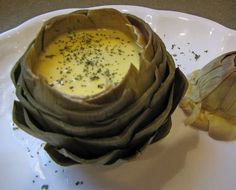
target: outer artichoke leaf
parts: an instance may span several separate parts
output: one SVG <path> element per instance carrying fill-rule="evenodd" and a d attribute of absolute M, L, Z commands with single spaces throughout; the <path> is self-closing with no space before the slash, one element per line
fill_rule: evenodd
<path fill-rule="evenodd" d="M 45 22 L 44 26 L 41 30 L 39 35 L 42 35 L 42 40 L 44 41 L 38 41 L 40 45 L 41 42 L 41 47 L 40 51 L 45 49 L 44 48 L 50 43 L 59 35 L 73 31 L 81 29 L 82 30 L 87 29 L 96 28 L 96 26 L 93 22 L 86 14 L 81 14 L 80 11 L 76 11 L 78 12 L 74 12 L 64 15 L 57 16 Z M 81 11 L 83 12 L 85 13 L 85 11 Z"/>
<path fill-rule="evenodd" d="M 154 47 L 156 48 L 156 52 L 153 58 L 152 63 L 153 63 L 159 68 L 161 76 L 161 81 L 163 81 L 165 77 L 163 76 L 166 76 L 167 61 L 166 54 L 167 53 L 165 47 L 163 43 L 156 34 L 154 34 L 153 43 L 158 47 Z"/>
<path fill-rule="evenodd" d="M 152 144 L 158 141 L 166 136 L 170 131 L 172 124 L 171 117 L 169 117 L 165 123 L 156 131 L 154 135 L 150 138 L 149 143 Z"/>
<path fill-rule="evenodd" d="M 162 62 L 160 63 L 158 68 L 161 76 L 160 77 L 162 81 L 165 81 L 167 77 L 168 76 L 170 71 L 169 72 L 169 67 L 166 65 L 170 63 L 167 62 L 172 62 L 173 65 L 174 63 L 174 62 L 172 58 L 166 50 L 164 51 L 163 52 Z M 163 44 L 162 51 L 163 49 L 164 48 L 165 48 Z"/>
<path fill-rule="evenodd" d="M 157 131 L 165 122 L 168 118 L 170 115 L 171 110 L 173 105 L 174 86 L 173 84 L 172 89 L 169 97 L 168 104 L 167 103 L 166 107 L 162 113 L 158 116 L 148 125 L 142 130 L 136 133 L 134 137 L 131 142 L 131 144 L 136 143 L 137 143 L 141 140 L 146 138 L 147 137 L 148 137 Z"/>
<path fill-rule="evenodd" d="M 18 63 L 16 63 L 11 71 L 11 79 L 15 87 L 16 87 L 21 73 L 21 69 L 20 65 L 21 59 L 18 61 L 16 62 Z"/>
<path fill-rule="evenodd" d="M 67 157 L 74 161 L 78 163 L 89 164 L 95 163 L 100 164 L 105 164 L 109 163 L 112 159 L 122 157 L 125 151 L 115 150 L 112 152 L 100 157 L 92 159 L 86 159 L 79 157 L 79 156 L 72 153 L 66 149 L 62 148 L 63 149 L 57 149 L 58 152 L 66 157 Z M 125 150 L 126 153 L 129 150 Z M 115 159 L 114 163 L 115 161 L 118 159 Z"/>
<path fill-rule="evenodd" d="M 58 164 L 62 166 L 69 166 L 73 165 L 78 164 L 78 163 L 67 157 L 66 157 L 57 151 L 56 148 L 48 144 L 47 143 L 44 147 L 45 150 L 49 155 L 52 159 L 54 161 Z"/>
<path fill-rule="evenodd" d="M 184 74 L 183 74 L 179 68 L 177 68 L 175 72 L 174 88 L 173 103 L 171 111 L 171 115 L 172 114 L 178 105 L 178 104 L 185 94 L 187 90 L 188 86 L 188 81 Z"/>
<path fill-rule="evenodd" d="M 16 90 L 16 94 L 20 102 L 21 106 L 22 106 L 29 111 L 34 118 L 37 118 L 37 120 L 41 125 L 41 126 L 45 127 L 42 129 L 47 129 L 47 126 L 44 119 L 38 110 L 35 109 L 33 105 L 29 103 L 29 102 L 25 96 L 25 93 L 23 89 L 22 90 L 22 86 L 18 85 L 20 86 L 17 86 Z"/>
<path fill-rule="evenodd" d="M 15 101 L 14 100 L 13 109 L 13 120 L 16 125 L 24 131 L 29 134 L 37 138 L 40 138 L 41 136 L 40 134 L 36 134 L 32 129 L 27 126 L 24 115 L 24 111 L 23 111 L 24 109 L 19 102 Z"/>
<path fill-rule="evenodd" d="M 155 72 L 152 72 L 155 70 L 156 66 L 156 64 L 152 63 L 152 64 L 148 62 L 147 61 L 143 56 L 140 56 L 140 67 L 139 74 L 137 78 L 138 85 L 139 89 L 138 93 L 139 93 L 138 97 L 139 97 L 151 86 L 155 79 Z"/>
<path fill-rule="evenodd" d="M 118 11 L 114 9 L 108 8 L 103 9 L 89 10 L 87 15 L 97 28 L 111 28 L 117 30 L 119 30 L 123 32 L 129 36 L 136 41 L 137 40 L 137 36 L 134 33 L 133 29 L 132 29 L 129 27 L 131 23 L 129 21 L 125 16 Z"/>
<path fill-rule="evenodd" d="M 152 38 L 153 40 L 153 34 L 152 30 L 148 24 L 147 24 L 143 21 L 137 17 L 133 15 L 127 14 L 126 15 L 131 24 L 137 27 L 143 35 L 144 39 L 144 40 L 146 43 L 146 45 L 143 52 L 144 56 L 147 60 L 149 63 L 152 60 L 155 53 L 153 47 Z"/>
<path fill-rule="evenodd" d="M 165 99 L 169 97 L 166 97 L 166 93 L 167 95 L 170 88 L 171 90 L 173 82 L 175 79 L 175 66 L 169 55 L 169 59 L 167 60 L 169 68 L 168 67 L 169 73 L 165 81 L 161 84 L 160 89 L 158 89 L 153 96 L 152 100 L 150 104 L 150 107 L 158 113 L 159 113 L 163 110 L 159 108 L 161 107 L 161 105 L 165 104 Z"/>
<path fill-rule="evenodd" d="M 144 52 L 144 56 L 149 62 L 153 62 L 154 61 L 156 65 L 158 65 L 162 62 L 166 63 L 165 62 L 163 59 L 164 56 L 165 58 L 166 49 L 164 44 L 157 34 L 155 34 L 152 30 L 149 25 L 139 18 L 133 15 L 127 14 L 126 14 L 128 18 L 131 23 L 132 24 L 138 27 L 144 36 L 147 46 L 146 44 L 146 49 Z M 151 48 L 153 49 L 148 49 Z M 161 55 L 163 56 L 160 56 Z"/>

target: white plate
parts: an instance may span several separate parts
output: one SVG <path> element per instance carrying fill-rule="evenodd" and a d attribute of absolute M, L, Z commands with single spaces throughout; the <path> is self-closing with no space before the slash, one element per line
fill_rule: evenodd
<path fill-rule="evenodd" d="M 146 189 L 155 190 L 159 189 L 174 190 L 179 189 L 200 190 L 234 190 L 236 186 L 236 141 L 230 142 L 223 142 L 214 140 L 209 137 L 207 133 L 198 131 L 183 125 L 183 115 L 181 110 L 177 109 L 173 116 L 173 126 L 169 135 L 161 141 L 155 144 L 148 146 L 136 159 L 129 162 L 120 161 L 116 164 L 112 166 L 75 166 L 64 168 L 53 163 L 40 145 L 42 142 L 26 134 L 20 130 L 13 130 L 11 115 L 12 104 L 14 97 L 14 89 L 9 77 L 9 73 L 12 67 L 23 53 L 28 45 L 39 30 L 43 22 L 49 18 L 61 14 L 68 13 L 76 9 L 67 9 L 52 12 L 33 18 L 14 29 L 4 33 L 0 34 L 0 143 L 0 168 L 1 172 L 0 179 L 0 189 L 5 190 L 18 190 L 41 189 L 42 185 L 49 185 L 49 190 L 98 189 L 141 189 Z M 140 17 L 150 24 L 154 31 L 158 33 L 165 43 L 167 48 L 174 56 L 176 62 L 186 74 L 202 66 L 215 57 L 227 51 L 236 50 L 236 32 L 214 22 L 203 18 L 182 13 L 169 11 L 160 11 L 142 7 L 130 6 L 111 6 L 117 9 L 136 15 Z M 193 51 L 201 57 L 195 61 L 195 56 L 192 52 Z"/>

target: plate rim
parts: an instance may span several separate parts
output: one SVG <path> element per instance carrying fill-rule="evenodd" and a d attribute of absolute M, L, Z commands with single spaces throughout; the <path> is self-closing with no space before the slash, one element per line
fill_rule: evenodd
<path fill-rule="evenodd" d="M 1 33 L 0 34 L 0 39 L 5 37 L 5 36 L 18 31 L 19 30 L 36 21 L 42 19 L 40 18 L 46 17 L 51 14 L 60 15 L 60 11 L 63 14 L 68 14 L 64 12 L 69 12 L 67 13 L 72 12 L 78 10 L 86 9 L 105 8 L 114 8 L 119 10 L 124 9 L 128 11 L 132 9 L 144 9 L 153 11 L 165 16 L 178 18 L 180 17 L 184 17 L 189 19 L 190 20 L 197 20 L 202 23 L 219 28 L 225 30 L 226 32 L 230 32 L 234 35 L 236 35 L 236 30 L 227 27 L 215 21 L 199 16 L 187 13 L 177 11 L 169 10 L 162 10 L 144 6 L 130 5 L 126 5 L 118 4 L 116 5 L 112 4 L 112 5 L 92 6 L 91 7 L 73 8 L 60 9 L 46 12 L 42 14 L 40 14 L 22 22 L 22 23 L 13 28 L 8 30 Z M 125 11 L 120 11 L 123 12 Z"/>

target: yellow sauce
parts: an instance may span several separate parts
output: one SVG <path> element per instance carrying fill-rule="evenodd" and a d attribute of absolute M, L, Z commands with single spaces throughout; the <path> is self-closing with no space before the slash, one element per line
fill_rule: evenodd
<path fill-rule="evenodd" d="M 97 29 L 95 30 L 87 30 L 71 32 L 58 36 L 42 53 L 39 58 L 39 62 L 33 68 L 35 74 L 42 76 L 46 79 L 49 85 L 64 93 L 71 95 L 77 95 L 82 96 L 93 95 L 105 90 L 108 85 L 116 85 L 123 79 L 132 63 L 139 70 L 139 55 L 141 48 L 137 43 L 121 31 L 108 29 Z"/>

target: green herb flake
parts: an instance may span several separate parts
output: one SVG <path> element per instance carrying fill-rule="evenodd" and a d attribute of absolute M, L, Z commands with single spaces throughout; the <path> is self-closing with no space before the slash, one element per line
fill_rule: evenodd
<path fill-rule="evenodd" d="M 79 185 L 83 185 L 84 182 L 82 181 L 76 181 L 75 185 L 78 186 Z"/>
<path fill-rule="evenodd" d="M 49 189 L 49 185 L 45 185 L 45 184 L 41 186 L 41 190 L 48 190 Z"/>
<path fill-rule="evenodd" d="M 174 49 L 176 45 L 177 44 L 172 44 L 171 49 Z"/>
<path fill-rule="evenodd" d="M 50 58 L 50 59 L 54 57 L 56 55 L 50 54 L 52 55 L 45 55 L 45 58 Z"/>
<path fill-rule="evenodd" d="M 195 58 L 194 56 L 195 60 L 197 60 L 201 57 L 199 56 L 201 55 L 195 54 Z"/>
<path fill-rule="evenodd" d="M 193 50 L 192 53 L 193 54 L 196 61 L 200 58 L 200 55 L 195 53 Z"/>
<path fill-rule="evenodd" d="M 97 87 L 101 89 L 104 88 L 104 84 L 98 84 Z"/>

